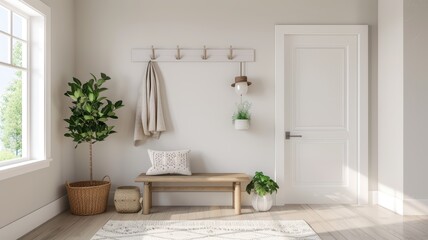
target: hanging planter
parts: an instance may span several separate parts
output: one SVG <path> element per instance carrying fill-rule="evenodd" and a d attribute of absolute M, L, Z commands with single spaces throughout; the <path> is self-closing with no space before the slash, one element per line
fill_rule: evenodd
<path fill-rule="evenodd" d="M 234 125 L 236 130 L 245 130 L 249 129 L 250 125 L 250 121 L 247 119 L 237 119 L 235 120 L 234 121 Z"/>
<path fill-rule="evenodd" d="M 249 101 L 244 101 L 237 105 L 237 110 L 233 115 L 232 117 L 234 124 L 236 130 L 245 130 L 249 129 L 250 125 L 250 121 L 251 115 L 249 111 L 249 110 L 251 107 L 251 103 L 247 102 Z"/>

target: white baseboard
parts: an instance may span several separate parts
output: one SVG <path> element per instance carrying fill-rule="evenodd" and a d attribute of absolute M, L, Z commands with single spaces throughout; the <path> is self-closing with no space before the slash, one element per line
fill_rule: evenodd
<path fill-rule="evenodd" d="M 378 205 L 397 213 L 401 215 L 409 216 L 416 215 L 428 215 L 428 199 L 401 199 L 384 193 L 380 191 L 377 194 L 377 198 Z"/>
<path fill-rule="evenodd" d="M 381 191 L 378 191 L 377 196 L 378 205 L 397 213 L 398 214 L 403 215 L 403 199 L 398 198 L 394 196 L 387 194 Z"/>
<path fill-rule="evenodd" d="M 67 197 L 66 195 L 48 204 L 25 216 L 7 225 L 0 229 L 0 239 L 16 239 L 26 234 L 47 221 L 67 209 L 68 206 L 67 201 Z"/>
<path fill-rule="evenodd" d="M 405 199 L 403 200 L 404 210 L 404 215 L 428 215 L 428 199 Z"/>

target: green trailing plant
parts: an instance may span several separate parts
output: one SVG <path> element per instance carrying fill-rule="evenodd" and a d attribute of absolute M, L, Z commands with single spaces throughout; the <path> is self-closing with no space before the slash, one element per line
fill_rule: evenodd
<path fill-rule="evenodd" d="M 270 194 L 277 191 L 279 188 L 278 184 L 268 176 L 263 174 L 263 172 L 256 172 L 250 183 L 246 186 L 246 191 L 249 195 L 252 191 L 253 192 L 260 196 L 263 196 L 269 193 Z"/>
<path fill-rule="evenodd" d="M 246 101 L 245 101 L 238 104 L 237 105 L 237 110 L 233 115 L 232 117 L 233 121 L 238 120 L 250 120 L 251 116 L 250 111 L 249 111 L 251 107 L 252 104 L 250 102 Z"/>
<path fill-rule="evenodd" d="M 73 82 L 68 83 L 70 88 L 64 95 L 72 99 L 71 116 L 67 119 L 63 120 L 68 123 L 67 131 L 63 136 L 72 138 L 76 145 L 75 147 L 82 143 L 89 143 L 90 182 L 93 182 L 92 167 L 92 146 L 95 142 L 103 141 L 111 134 L 115 133 L 114 126 L 109 126 L 106 122 L 110 119 L 117 119 L 115 111 L 124 106 L 121 100 L 117 101 L 114 103 L 100 94 L 108 89 L 102 86 L 107 81 L 111 79 L 110 77 L 103 73 L 101 73 L 101 79 L 92 74 L 92 78 L 83 84 L 79 79 L 73 77 Z"/>

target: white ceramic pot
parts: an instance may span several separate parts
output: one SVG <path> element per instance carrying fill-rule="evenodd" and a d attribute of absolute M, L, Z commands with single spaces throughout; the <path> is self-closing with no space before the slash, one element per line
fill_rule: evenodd
<path fill-rule="evenodd" d="M 272 205 L 272 196 L 271 194 L 267 194 L 264 196 L 260 196 L 254 193 L 252 193 L 252 204 L 253 208 L 257 211 L 268 211 L 271 209 Z"/>
<path fill-rule="evenodd" d="M 238 130 L 244 130 L 249 129 L 250 124 L 249 120 L 245 119 L 238 119 L 234 121 L 235 129 Z"/>

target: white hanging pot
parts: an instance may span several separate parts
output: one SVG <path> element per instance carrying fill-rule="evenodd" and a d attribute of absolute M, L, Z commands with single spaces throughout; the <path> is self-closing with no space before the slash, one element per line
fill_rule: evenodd
<path fill-rule="evenodd" d="M 237 119 L 235 120 L 234 121 L 235 129 L 238 130 L 244 130 L 249 129 L 250 123 L 251 122 L 247 119 Z"/>
<path fill-rule="evenodd" d="M 267 194 L 263 196 L 259 196 L 258 194 L 254 193 L 252 193 L 252 204 L 253 208 L 257 211 L 262 211 L 262 212 L 271 210 L 272 205 L 272 195 L 268 193 Z"/>

